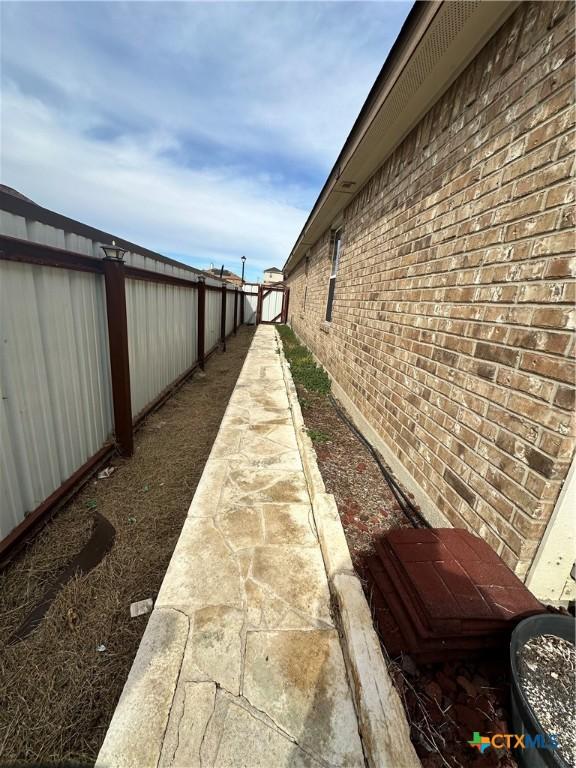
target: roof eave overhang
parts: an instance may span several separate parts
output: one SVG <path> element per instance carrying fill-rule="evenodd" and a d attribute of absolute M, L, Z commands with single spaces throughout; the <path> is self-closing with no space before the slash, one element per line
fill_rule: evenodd
<path fill-rule="evenodd" d="M 416 3 L 361 112 L 284 266 L 285 273 L 293 270 L 309 249 L 335 221 L 342 210 L 449 87 L 519 4 L 519 0 L 501 0 L 478 2 L 452 1 Z"/>

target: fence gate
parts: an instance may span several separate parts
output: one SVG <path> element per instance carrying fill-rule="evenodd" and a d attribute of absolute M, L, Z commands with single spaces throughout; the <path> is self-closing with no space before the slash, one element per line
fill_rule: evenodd
<path fill-rule="evenodd" d="M 289 293 L 289 289 L 284 287 L 264 286 L 259 286 L 258 295 L 257 323 L 266 323 L 271 324 L 287 322 Z"/>

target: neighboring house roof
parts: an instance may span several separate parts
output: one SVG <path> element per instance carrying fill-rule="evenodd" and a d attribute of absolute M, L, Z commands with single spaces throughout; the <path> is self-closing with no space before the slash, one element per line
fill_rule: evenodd
<path fill-rule="evenodd" d="M 332 225 L 342 210 L 436 102 L 518 5 L 514 0 L 473 3 L 462 0 L 415 2 L 370 92 L 295 244 L 284 267 L 285 272 L 293 269 L 319 237 Z"/>
<path fill-rule="evenodd" d="M 29 198 L 28 198 L 21 193 L 16 190 L 15 189 L 3 184 L 0 184 L 0 192 L 5 193 L 14 197 L 21 200 L 25 201 L 34 205 L 37 204 Z"/>
<path fill-rule="evenodd" d="M 184 263 L 167 257 L 114 235 L 97 229 L 52 211 L 33 202 L 22 194 L 12 188 L 0 185 L 0 210 L 30 220 L 39 222 L 67 233 L 73 233 L 94 241 L 102 243 L 108 243 L 114 240 L 118 246 L 126 250 L 198 275 L 203 272 Z M 8 234 L 1 230 L 0 234 Z"/>
<path fill-rule="evenodd" d="M 275 267 L 271 267 L 273 268 L 268 268 L 263 271 L 266 273 L 277 273 L 282 274 L 283 272 L 284 271 Z"/>
<path fill-rule="evenodd" d="M 222 272 L 222 277 L 228 280 L 236 280 L 241 282 L 242 278 L 236 274 L 228 270 L 219 268 L 210 268 L 205 271 L 212 276 L 220 277 Z"/>

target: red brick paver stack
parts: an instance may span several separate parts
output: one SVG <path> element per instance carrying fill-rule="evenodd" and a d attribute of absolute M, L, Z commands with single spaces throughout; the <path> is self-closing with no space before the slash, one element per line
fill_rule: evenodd
<path fill-rule="evenodd" d="M 393 656 L 405 652 L 422 661 L 436 661 L 487 648 L 505 646 L 509 641 L 511 631 L 521 618 L 545 611 L 543 607 L 487 543 L 462 529 L 399 529 L 388 534 L 376 544 L 376 554 L 367 561 L 367 575 L 376 622 L 388 651 Z"/>

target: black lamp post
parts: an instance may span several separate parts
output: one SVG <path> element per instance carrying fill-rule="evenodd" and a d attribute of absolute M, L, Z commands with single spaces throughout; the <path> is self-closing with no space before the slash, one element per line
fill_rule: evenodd
<path fill-rule="evenodd" d="M 115 241 L 113 240 L 111 245 L 101 245 L 101 249 L 105 252 L 105 258 L 113 261 L 122 262 L 124 257 L 126 250 L 116 245 Z"/>
<path fill-rule="evenodd" d="M 241 257 L 242 265 L 242 269 L 241 278 L 242 286 L 244 283 L 244 274 L 246 258 L 244 255 Z"/>

